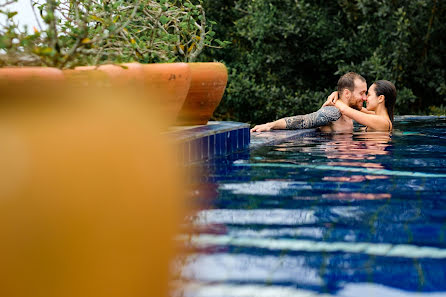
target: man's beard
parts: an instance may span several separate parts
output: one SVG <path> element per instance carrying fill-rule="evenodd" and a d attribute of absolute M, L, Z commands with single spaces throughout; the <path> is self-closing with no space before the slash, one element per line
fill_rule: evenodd
<path fill-rule="evenodd" d="M 356 104 L 354 104 L 350 103 L 349 106 L 350 107 L 356 110 L 360 110 L 359 111 L 362 109 L 363 105 L 361 103 L 361 106 L 359 106 Z"/>

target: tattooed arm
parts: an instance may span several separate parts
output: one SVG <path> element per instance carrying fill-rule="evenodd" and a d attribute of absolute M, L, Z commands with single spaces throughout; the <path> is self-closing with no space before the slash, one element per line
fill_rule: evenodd
<path fill-rule="evenodd" d="M 313 113 L 284 118 L 286 125 L 286 129 L 302 129 L 313 128 L 327 125 L 332 122 L 338 120 L 341 116 L 340 112 L 337 108 L 329 107 L 331 106 L 326 106 Z"/>
<path fill-rule="evenodd" d="M 339 119 L 342 115 L 336 107 L 332 106 L 325 106 L 315 112 L 308 114 L 289 117 L 284 118 L 278 120 L 274 122 L 268 123 L 262 125 L 258 125 L 251 129 L 251 132 L 260 132 L 273 130 L 278 129 L 302 129 L 313 128 L 317 127 L 324 126 Z"/>

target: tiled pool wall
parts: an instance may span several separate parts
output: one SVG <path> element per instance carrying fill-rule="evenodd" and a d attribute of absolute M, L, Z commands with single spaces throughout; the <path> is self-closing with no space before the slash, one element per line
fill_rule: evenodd
<path fill-rule="evenodd" d="M 199 126 L 179 127 L 175 127 L 169 132 L 169 136 L 173 137 L 174 141 L 178 146 L 179 162 L 186 164 L 208 160 L 220 156 L 225 156 L 229 154 L 249 148 L 250 142 L 250 133 L 248 124 L 236 122 L 217 122 L 213 121 L 205 125 Z"/>
<path fill-rule="evenodd" d="M 317 129 L 289 130 L 277 130 L 269 132 L 255 133 L 250 134 L 250 128 L 249 124 L 237 122 L 226 121 L 222 122 L 214 121 L 210 121 L 207 125 L 195 126 L 174 127 L 168 133 L 172 138 L 178 147 L 179 159 L 181 163 L 186 164 L 208 160 L 218 157 L 224 156 L 250 148 L 252 150 L 268 145 L 275 145 L 287 141 L 302 137 L 308 136 L 315 133 Z M 444 118 L 444 116 L 418 116 L 409 115 L 405 116 L 396 116 L 395 120 L 400 121 L 409 120 L 424 120 L 429 119 Z"/>

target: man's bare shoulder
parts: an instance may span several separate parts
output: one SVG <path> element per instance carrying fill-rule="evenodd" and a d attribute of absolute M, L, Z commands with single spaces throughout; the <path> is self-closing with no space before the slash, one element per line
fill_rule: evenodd
<path fill-rule="evenodd" d="M 320 131 L 329 133 L 332 132 L 347 132 L 352 131 L 353 127 L 353 121 L 349 118 L 345 116 L 343 116 L 341 112 L 336 107 L 332 106 L 326 106 L 328 107 L 324 107 L 324 112 L 326 116 L 331 118 L 332 120 L 326 125 L 319 128 Z"/>

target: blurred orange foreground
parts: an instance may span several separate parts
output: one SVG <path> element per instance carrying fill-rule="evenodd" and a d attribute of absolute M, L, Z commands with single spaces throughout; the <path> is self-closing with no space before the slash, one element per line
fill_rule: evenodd
<path fill-rule="evenodd" d="M 175 153 L 160 133 L 164 125 L 157 106 L 150 106 L 146 100 L 137 101 L 139 90 L 101 88 L 96 86 L 82 89 L 72 87 L 69 82 L 52 78 L 17 78 L 0 74 L 0 296 L 16 297 L 59 297 L 168 296 L 169 261 L 174 253 L 173 239 L 182 215 L 182 174 L 175 165 Z"/>

